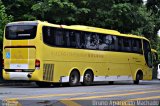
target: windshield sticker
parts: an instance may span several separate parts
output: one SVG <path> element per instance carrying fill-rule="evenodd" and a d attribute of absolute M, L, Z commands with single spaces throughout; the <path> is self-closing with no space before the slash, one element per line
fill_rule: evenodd
<path fill-rule="evenodd" d="M 6 52 L 6 58 L 10 58 L 10 52 Z"/>

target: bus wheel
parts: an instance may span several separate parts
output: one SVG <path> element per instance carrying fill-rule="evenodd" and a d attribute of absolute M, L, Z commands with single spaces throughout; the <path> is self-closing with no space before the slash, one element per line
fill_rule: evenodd
<path fill-rule="evenodd" d="M 134 80 L 134 84 L 139 84 L 140 77 L 141 77 L 139 73 L 137 73 L 136 78 L 136 80 Z"/>
<path fill-rule="evenodd" d="M 74 86 L 78 85 L 80 79 L 80 75 L 79 75 L 78 71 L 72 71 L 69 78 L 69 84 L 70 86 Z"/>
<path fill-rule="evenodd" d="M 108 81 L 109 85 L 113 85 L 114 83 L 114 81 L 109 81 L 109 83 Z"/>
<path fill-rule="evenodd" d="M 93 82 L 93 73 L 90 71 L 86 71 L 84 75 L 83 81 L 82 85 L 88 86 L 92 84 Z"/>
<path fill-rule="evenodd" d="M 36 82 L 36 86 L 37 85 L 40 87 L 50 87 L 51 85 L 51 83 L 45 82 Z"/>

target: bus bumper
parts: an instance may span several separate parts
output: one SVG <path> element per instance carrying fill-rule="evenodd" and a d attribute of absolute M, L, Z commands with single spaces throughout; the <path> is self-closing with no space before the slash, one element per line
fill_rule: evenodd
<path fill-rule="evenodd" d="M 4 69 L 3 71 L 3 79 L 6 80 L 19 80 L 34 81 L 41 81 L 42 79 L 42 75 L 40 71 L 38 70 L 33 71 L 35 72 L 6 72 Z"/>

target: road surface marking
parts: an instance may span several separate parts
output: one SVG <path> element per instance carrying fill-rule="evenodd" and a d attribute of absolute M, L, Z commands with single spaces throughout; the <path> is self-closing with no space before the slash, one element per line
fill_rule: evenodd
<path fill-rule="evenodd" d="M 132 93 L 118 94 L 107 95 L 95 96 L 89 96 L 85 97 L 73 98 L 67 98 L 63 100 L 85 100 L 99 98 L 106 98 L 120 96 L 124 96 L 133 95 L 140 94 L 144 94 L 146 92 L 136 92 Z"/>
<path fill-rule="evenodd" d="M 21 106 L 23 105 L 16 100 L 3 100 L 3 105 L 1 106 Z"/>
<path fill-rule="evenodd" d="M 4 100 L 18 100 L 27 99 L 40 98 L 54 97 L 57 96 L 55 97 L 62 96 L 67 96 L 80 95 L 85 94 L 88 92 L 84 92 L 82 93 L 77 93 L 63 94 L 50 94 L 42 95 L 28 96 L 21 97 L 15 98 L 7 98 Z M 92 93 L 93 93 L 93 92 L 92 91 Z"/>
<path fill-rule="evenodd" d="M 78 97 L 74 98 L 68 98 L 62 100 L 85 100 L 99 98 L 106 98 L 120 96 L 126 96 L 130 95 L 143 94 L 147 93 L 160 92 L 160 90 L 155 90 L 157 91 L 153 91 L 141 92 L 135 92 L 131 93 L 117 94 L 108 95 L 94 96 L 81 97 L 77 98 Z"/>
<path fill-rule="evenodd" d="M 125 91 L 130 92 L 131 92 L 139 90 L 146 90 L 144 91 L 150 90 L 148 91 L 153 90 L 155 89 L 136 89 L 134 90 L 127 90 L 119 91 L 115 91 L 107 92 L 109 91 L 101 92 L 86 92 L 76 93 L 62 94 L 48 94 L 42 95 L 28 96 L 19 97 L 13 98 L 5 98 L 5 100 L 20 100 L 27 99 L 42 98 L 52 97 L 67 96 L 82 95 L 85 94 L 99 94 L 110 93 L 115 92 L 113 93 L 118 93 L 127 92 Z M 155 88 L 158 89 L 160 88 Z"/>
<path fill-rule="evenodd" d="M 67 106 L 81 106 L 81 105 L 71 100 L 61 100 L 60 102 L 66 105 Z"/>

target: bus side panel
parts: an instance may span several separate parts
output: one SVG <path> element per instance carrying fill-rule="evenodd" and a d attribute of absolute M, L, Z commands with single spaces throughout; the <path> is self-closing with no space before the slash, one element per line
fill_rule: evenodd
<path fill-rule="evenodd" d="M 108 54 L 110 58 L 108 58 L 109 60 L 109 76 L 131 76 L 131 72 L 129 64 L 129 58 L 130 54 L 128 53 L 113 52 L 108 52 Z M 128 80 L 131 78 L 127 77 L 130 78 Z"/>
<path fill-rule="evenodd" d="M 134 54 L 130 56 L 130 68 L 131 66 L 133 80 L 137 79 L 136 78 L 136 75 L 139 70 L 141 70 L 143 74 L 143 80 L 150 80 L 151 78 L 150 79 L 151 74 L 151 70 L 149 69 L 145 62 L 144 56 L 141 54 Z"/>
<path fill-rule="evenodd" d="M 105 76 L 107 75 L 107 71 L 108 67 L 107 63 L 104 58 L 107 58 L 107 55 L 104 56 L 104 53 L 101 53 L 101 51 L 95 51 L 89 50 L 91 51 L 86 50 L 86 51 L 78 49 L 77 50 L 73 49 L 61 48 L 53 48 L 52 46 L 51 50 L 50 47 L 46 45 L 44 45 L 43 48 L 44 51 L 49 51 L 50 48 L 50 51 L 52 52 L 43 52 L 43 57 L 45 68 L 44 66 L 44 71 L 46 70 L 50 70 L 50 72 L 44 72 L 44 74 L 48 74 L 49 73 L 53 74 L 52 78 L 50 79 L 54 82 L 60 82 L 62 76 L 67 77 L 69 77 L 70 73 L 73 69 L 78 69 L 80 73 L 80 77 L 81 75 L 82 79 L 85 72 L 87 69 L 91 69 L 93 72 L 95 76 Z M 83 79 L 80 80 L 83 81 Z M 42 75 L 45 76 L 47 75 Z"/>

